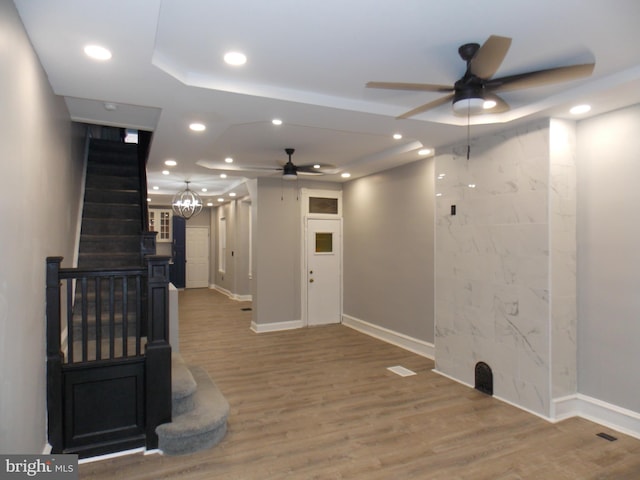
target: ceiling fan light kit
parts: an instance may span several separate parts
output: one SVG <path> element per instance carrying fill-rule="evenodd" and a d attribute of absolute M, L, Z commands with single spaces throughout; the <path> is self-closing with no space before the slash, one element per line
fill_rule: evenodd
<path fill-rule="evenodd" d="M 469 43 L 459 46 L 458 53 L 467 66 L 464 75 L 450 87 L 445 85 L 414 83 L 386 82 L 367 82 L 366 87 L 373 88 L 448 93 L 448 95 L 417 107 L 397 117 L 401 119 L 411 117 L 451 102 L 454 115 L 476 115 L 486 113 L 501 113 L 509 110 L 509 104 L 494 93 L 534 87 L 573 80 L 591 75 L 596 63 L 553 68 L 496 78 L 492 78 L 504 60 L 512 42 L 511 38 L 492 35 L 483 44 Z"/>

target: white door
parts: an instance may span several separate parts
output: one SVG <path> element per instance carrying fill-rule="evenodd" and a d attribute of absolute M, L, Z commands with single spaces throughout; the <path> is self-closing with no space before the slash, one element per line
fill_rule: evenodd
<path fill-rule="evenodd" d="M 209 286 L 209 229 L 206 227 L 186 227 L 186 288 L 200 288 Z"/>
<path fill-rule="evenodd" d="M 317 325 L 339 323 L 341 315 L 342 276 L 341 271 L 342 258 L 341 247 L 342 243 L 341 232 L 341 219 L 307 219 L 306 246 L 307 325 Z"/>

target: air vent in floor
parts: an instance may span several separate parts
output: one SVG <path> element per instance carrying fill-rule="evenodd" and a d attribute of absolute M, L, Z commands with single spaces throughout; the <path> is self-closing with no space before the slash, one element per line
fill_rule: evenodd
<path fill-rule="evenodd" d="M 393 366 L 386 368 L 390 371 L 400 376 L 405 377 L 409 376 L 416 375 L 416 372 L 413 371 L 401 366 Z"/>

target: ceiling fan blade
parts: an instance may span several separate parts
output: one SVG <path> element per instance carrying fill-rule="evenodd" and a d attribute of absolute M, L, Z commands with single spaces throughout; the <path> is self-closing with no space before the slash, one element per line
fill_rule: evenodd
<path fill-rule="evenodd" d="M 314 175 L 333 174 L 340 172 L 335 165 L 325 164 L 309 164 L 307 165 L 301 165 L 296 167 L 298 173 Z M 320 165 L 317 168 L 316 165 Z"/>
<path fill-rule="evenodd" d="M 445 93 L 453 91 L 453 87 L 451 86 L 432 84 L 413 83 L 391 82 L 368 82 L 365 87 L 372 88 L 418 91 L 423 91 Z"/>
<path fill-rule="evenodd" d="M 493 35 L 491 35 L 479 49 L 469 63 L 469 72 L 482 79 L 487 79 L 492 77 L 497 71 L 504 59 L 510 47 L 512 40 L 511 38 Z"/>
<path fill-rule="evenodd" d="M 216 170 L 233 172 L 254 171 L 275 171 L 282 170 L 282 168 L 271 167 L 261 166 L 239 166 L 223 163 L 205 160 L 199 160 L 195 163 L 202 167 L 207 168 L 212 170 Z"/>
<path fill-rule="evenodd" d="M 513 75 L 500 78 L 492 79 L 485 83 L 485 87 L 497 92 L 501 92 L 534 87 L 563 82 L 589 76 L 591 75 L 595 66 L 595 62 L 590 64 L 585 64 L 554 68 Z"/>
<path fill-rule="evenodd" d="M 418 107 L 403 114 L 395 118 L 398 119 L 405 119 L 437 107 L 451 101 L 455 95 L 451 94 L 441 98 Z"/>

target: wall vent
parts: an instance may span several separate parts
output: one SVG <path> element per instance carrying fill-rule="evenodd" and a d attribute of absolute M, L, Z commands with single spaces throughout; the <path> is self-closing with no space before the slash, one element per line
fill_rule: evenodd
<path fill-rule="evenodd" d="M 475 367 L 475 389 L 480 391 L 489 395 L 493 395 L 493 376 L 492 371 L 489 365 L 484 362 L 478 362 Z"/>

